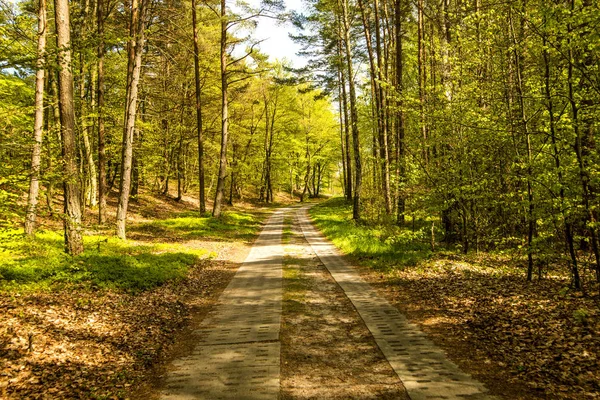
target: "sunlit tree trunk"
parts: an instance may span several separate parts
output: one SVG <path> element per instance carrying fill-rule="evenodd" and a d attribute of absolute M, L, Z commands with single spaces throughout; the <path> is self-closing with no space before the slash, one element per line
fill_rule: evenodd
<path fill-rule="evenodd" d="M 68 0 L 55 0 L 55 22 L 57 34 L 57 43 L 59 64 L 58 85 L 59 108 L 61 125 L 62 151 L 64 166 L 64 225 L 65 247 L 66 252 L 71 255 L 77 255 L 83 252 L 83 243 L 81 233 L 81 208 L 79 192 L 80 192 L 77 166 L 76 143 L 75 139 L 74 86 L 71 61 L 71 46 L 69 5 Z"/>
<path fill-rule="evenodd" d="M 361 216 L 360 211 L 361 200 L 362 172 L 360 153 L 360 143 L 358 125 L 358 114 L 356 100 L 356 92 L 355 87 L 352 54 L 352 49 L 347 0 L 340 0 L 338 4 L 341 3 L 343 27 L 346 62 L 346 66 L 348 75 L 349 89 L 350 117 L 353 142 L 355 173 L 354 181 L 353 216 L 353 220 L 359 220 Z"/>
<path fill-rule="evenodd" d="M 104 100 L 105 89 L 104 54 L 105 56 L 104 21 L 104 9 L 105 5 L 104 0 L 97 0 L 97 34 L 98 38 L 97 57 L 98 58 L 97 65 L 97 102 L 98 146 L 98 202 L 99 206 L 98 213 L 98 220 L 101 225 L 106 222 L 107 215 L 106 211 L 107 205 L 107 194 L 106 151 L 106 138 L 104 117 L 105 107 L 105 98 Z"/>
<path fill-rule="evenodd" d="M 227 64 L 227 27 L 226 0 L 221 0 L 221 25 L 220 56 L 221 78 L 221 109 L 222 113 L 221 126 L 221 142 L 219 162 L 219 168 L 215 198 L 212 215 L 215 217 L 220 217 L 222 209 L 223 194 L 226 176 L 227 160 L 228 123 L 228 97 Z"/>
<path fill-rule="evenodd" d="M 199 193 L 199 209 L 200 213 L 206 212 L 205 187 L 204 156 L 203 120 L 202 115 L 201 87 L 199 65 L 199 44 L 196 0 L 192 0 L 192 17 L 193 31 L 194 53 L 195 88 L 196 114 L 197 135 L 198 149 L 198 171 Z"/>
<path fill-rule="evenodd" d="M 132 0 L 130 31 L 130 39 L 128 43 L 128 56 L 127 89 L 125 109 L 125 122 L 123 131 L 122 154 L 119 200 L 117 210 L 117 236 L 122 239 L 126 239 L 126 225 L 127 211 L 131 186 L 133 147 L 139 81 L 140 79 L 144 37 L 146 0 L 142 0 L 138 5 L 138 0 Z"/>
<path fill-rule="evenodd" d="M 338 78 L 340 82 L 338 85 L 338 114 L 340 134 L 340 144 L 342 167 L 341 180 L 341 184 L 344 191 L 344 194 L 347 198 L 346 172 L 347 168 L 346 163 L 346 154 L 347 150 L 345 145 L 344 136 L 344 127 L 345 123 L 343 115 L 342 95 L 341 82 L 341 75 L 338 70 Z"/>
<path fill-rule="evenodd" d="M 388 133 L 389 123 L 387 116 L 387 93 L 382 84 L 386 81 L 385 72 L 385 68 L 383 60 L 385 58 L 382 48 L 381 27 L 379 9 L 379 0 L 374 0 L 375 37 L 376 39 L 377 69 L 377 78 L 378 80 L 377 89 L 379 93 L 378 100 L 379 104 L 378 107 L 379 111 L 378 116 L 381 121 L 380 125 L 381 127 L 379 134 L 380 156 L 382 160 L 382 185 L 386 214 L 390 215 L 392 212 L 390 182 L 390 167 L 389 144 L 389 137 Z"/>
<path fill-rule="evenodd" d="M 420 127 L 422 142 L 422 149 L 423 163 L 426 169 L 427 168 L 428 162 L 428 146 L 427 129 L 425 121 L 425 82 L 426 78 L 425 65 L 424 21 L 423 6 L 423 0 L 418 0 L 417 10 L 418 36 L 418 71 L 419 103 L 419 111 Z"/>
<path fill-rule="evenodd" d="M 346 167 L 345 190 L 346 199 L 350 202 L 353 198 L 353 188 L 352 165 L 352 160 L 350 142 L 350 121 L 348 109 L 348 101 L 346 80 L 345 63 L 343 40 L 338 40 L 338 46 L 339 68 L 341 92 L 341 103 L 344 120 L 344 137 L 343 137 L 345 152 L 345 163 Z M 342 37 L 343 27 L 341 21 L 338 21 L 339 36 Z"/>
<path fill-rule="evenodd" d="M 80 51 L 79 58 L 79 84 L 80 116 L 81 138 L 83 142 L 83 155 L 85 159 L 84 177 L 85 187 L 85 193 L 83 193 L 84 205 L 88 204 L 94 207 L 97 203 L 97 191 L 96 168 L 93 156 L 90 138 L 93 129 L 93 122 L 88 117 L 90 112 L 94 112 L 94 105 L 95 101 L 93 92 L 91 95 L 91 110 L 88 106 L 86 95 L 86 76 L 87 72 L 85 51 Z M 84 0 L 82 13 L 83 20 L 80 24 L 79 29 L 80 40 L 84 42 L 87 40 L 89 19 L 90 15 L 90 1 Z M 90 71 L 89 75 L 90 89 L 93 87 L 94 76 L 94 72 Z"/>
<path fill-rule="evenodd" d="M 402 22 L 404 17 L 401 0 L 395 0 L 395 7 L 396 59 L 396 90 L 398 98 L 397 102 L 398 108 L 396 125 L 396 136 L 397 176 L 398 193 L 397 206 L 397 223 L 402 226 L 405 221 L 406 202 L 405 195 L 406 172 L 405 147 L 405 123 L 403 109 L 403 92 L 404 88 L 403 81 L 403 49 Z"/>
<path fill-rule="evenodd" d="M 36 210 L 39 194 L 39 184 L 44 118 L 44 99 L 46 43 L 47 33 L 47 11 L 46 0 L 40 0 L 38 12 L 38 35 L 36 73 L 35 108 L 33 144 L 31 163 L 31 171 L 27 210 L 25 224 L 25 235 L 31 235 L 34 233 L 36 216 Z"/>

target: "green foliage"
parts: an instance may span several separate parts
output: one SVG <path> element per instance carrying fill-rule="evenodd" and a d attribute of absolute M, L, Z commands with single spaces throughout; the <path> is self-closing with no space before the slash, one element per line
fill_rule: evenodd
<path fill-rule="evenodd" d="M 127 242 L 103 236 L 89 236 L 85 238 L 86 251 L 80 256 L 70 257 L 63 252 L 62 236 L 56 232 L 46 231 L 40 232 L 33 238 L 27 238 L 17 231 L 8 231 L 0 234 L 0 287 L 9 288 L 48 288 L 59 283 L 72 284 L 84 284 L 104 288 L 112 288 L 136 291 L 149 289 L 186 276 L 187 271 L 201 259 L 211 256 L 206 250 L 196 250 L 180 244 L 167 243 L 146 244 Z"/>
<path fill-rule="evenodd" d="M 413 232 L 405 228 L 385 226 L 378 226 L 360 225 L 352 221 L 352 206 L 342 198 L 335 198 L 311 207 L 310 213 L 317 226 L 343 253 L 350 255 L 375 268 L 383 271 L 415 265 L 421 260 L 428 258 L 432 254 L 426 239 L 428 235 L 423 231 Z"/>
<path fill-rule="evenodd" d="M 150 234 L 155 237 L 161 237 L 173 239 L 199 239 L 219 241 L 241 240 L 248 241 L 253 239 L 261 225 L 260 219 L 255 215 L 248 213 L 233 211 L 227 211 L 222 214 L 220 218 L 206 217 L 199 217 L 193 212 L 181 213 L 172 218 L 161 220 L 157 220 L 132 227 L 129 231 Z"/>
<path fill-rule="evenodd" d="M 0 227 L 10 225 L 22 214 L 22 210 L 16 206 L 18 197 L 26 188 L 27 176 L 30 154 L 30 140 L 33 123 L 33 91 L 29 84 L 18 77 L 0 74 L 0 123 L 0 171 Z"/>

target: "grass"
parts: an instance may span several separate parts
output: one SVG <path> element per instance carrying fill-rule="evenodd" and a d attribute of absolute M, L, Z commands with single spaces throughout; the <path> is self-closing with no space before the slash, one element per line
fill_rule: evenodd
<path fill-rule="evenodd" d="M 284 289 L 283 294 L 284 308 L 292 312 L 297 312 L 301 310 L 306 301 L 305 302 L 306 288 L 306 277 L 301 272 L 300 268 L 303 268 L 296 258 L 286 255 L 283 260 L 283 269 Z"/>
<path fill-rule="evenodd" d="M 425 230 L 418 230 L 414 232 L 407 228 L 402 228 L 395 226 L 371 226 L 358 224 L 352 220 L 352 205 L 341 198 L 334 198 L 310 208 L 310 213 L 317 226 L 340 250 L 377 270 L 386 271 L 415 265 L 431 256 L 430 246 L 427 241 L 427 234 Z"/>
<path fill-rule="evenodd" d="M 285 244 L 289 244 L 293 236 L 293 232 L 291 228 L 291 227 L 293 223 L 293 217 L 289 216 L 285 217 L 283 224 L 282 239 L 282 243 Z"/>
<path fill-rule="evenodd" d="M 161 285 L 168 281 L 184 278 L 189 268 L 195 264 L 199 259 L 211 256 L 207 250 L 189 249 L 182 245 L 168 243 L 142 244 L 99 235 L 84 237 L 85 252 L 78 256 L 72 257 L 64 253 L 62 235 L 57 232 L 47 231 L 39 232 L 35 238 L 26 238 L 18 231 L 8 231 L 0 234 L 0 287 L 4 289 L 36 289 L 49 288 L 54 284 L 64 283 L 83 284 L 104 288 L 116 288 L 135 291 L 144 290 Z"/>
<path fill-rule="evenodd" d="M 150 234 L 157 237 L 167 237 L 177 239 L 184 239 L 188 240 L 200 238 L 204 240 L 225 241 L 235 240 L 252 241 L 261 225 L 261 219 L 255 215 L 250 213 L 235 211 L 225 211 L 219 219 L 208 216 L 199 218 L 196 212 L 186 212 L 177 214 L 172 218 L 154 221 L 137 225 L 131 228 L 129 232 L 135 232 L 145 234 Z"/>
<path fill-rule="evenodd" d="M 219 219 L 208 217 L 198 217 L 196 213 L 190 212 L 177 214 L 172 218 L 129 226 L 129 233 L 144 233 L 144 239 L 149 235 L 152 239 L 145 242 L 135 241 L 122 241 L 114 237 L 98 234 L 84 237 L 84 253 L 74 258 L 64 253 L 62 232 L 39 231 L 34 238 L 24 237 L 21 230 L 5 230 L 0 232 L 0 290 L 25 290 L 52 289 L 65 284 L 86 285 L 93 288 L 107 288 L 131 291 L 142 291 L 185 278 L 190 268 L 202 259 L 214 256 L 211 252 L 185 245 L 187 240 L 249 241 L 254 238 L 260 227 L 260 218 L 250 213 L 228 211 Z"/>

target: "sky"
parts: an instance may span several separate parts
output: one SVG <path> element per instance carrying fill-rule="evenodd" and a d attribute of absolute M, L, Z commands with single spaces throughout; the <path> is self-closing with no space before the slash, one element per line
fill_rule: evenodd
<path fill-rule="evenodd" d="M 268 54 L 271 61 L 287 59 L 292 62 L 293 66 L 297 68 L 303 66 L 307 63 L 303 58 L 296 56 L 296 52 L 300 50 L 300 46 L 296 44 L 289 38 L 288 34 L 293 28 L 291 23 L 279 24 L 274 20 L 269 18 L 259 18 L 254 37 L 259 40 L 266 39 L 259 46 L 262 52 Z M 303 11 L 302 0 L 285 0 L 287 10 Z M 247 2 L 255 6 L 259 6 L 260 0 L 251 0 Z"/>

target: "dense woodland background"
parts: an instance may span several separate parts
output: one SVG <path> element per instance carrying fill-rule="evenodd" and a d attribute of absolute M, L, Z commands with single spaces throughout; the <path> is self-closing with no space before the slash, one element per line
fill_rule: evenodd
<path fill-rule="evenodd" d="M 354 204 L 353 219 L 409 227 L 434 247 L 439 240 L 462 251 L 517 249 L 526 259 L 528 280 L 556 266 L 568 270 L 577 289 L 589 280 L 600 280 L 600 250 L 598 242 L 598 111 L 600 94 L 598 4 L 591 1 L 452 1 L 325 0 L 305 2 L 305 14 L 285 14 L 282 4 L 269 0 L 256 10 L 243 3 L 210 2 L 85 0 L 71 3 L 3 2 L 0 26 L 2 113 L 0 209 L 5 226 L 23 220 L 23 198 L 29 184 L 26 232 L 33 233 L 36 213 L 61 213 L 53 204 L 63 192 L 67 251 L 80 253 L 81 212 L 98 212 L 100 223 L 106 223 L 106 198 L 111 192 L 120 194 L 117 215 L 118 235 L 124 239 L 128 198 L 143 189 L 167 194 L 175 186 L 178 199 L 185 193 L 199 193 L 201 212 L 213 198 L 213 214 L 220 215 L 221 204 L 248 197 L 271 203 L 277 191 L 311 197 L 337 185 Z M 249 34 L 260 18 L 290 19 L 296 26 L 296 39 L 311 60 L 305 69 L 292 71 L 284 65 L 268 63 Z"/>
<path fill-rule="evenodd" d="M 240 5 L 223 18 L 217 1 L 194 5 L 194 15 L 188 2 L 123 2 L 98 2 L 70 3 L 71 42 L 62 47 L 56 45 L 58 25 L 54 17 L 54 4 L 21 2 L 17 4 L 2 4 L 2 160 L 2 221 L 12 223 L 22 218 L 23 196 L 29 183 L 33 181 L 29 196 L 26 231 L 32 234 L 36 213 L 62 214 L 54 204 L 62 193 L 63 180 L 74 189 L 66 198 L 65 217 L 73 223 L 68 232 L 81 230 L 81 212 L 97 213 L 100 224 L 113 220 L 106 213 L 107 196 L 119 192 L 118 235 L 125 238 L 124 221 L 128 197 L 135 197 L 141 189 L 167 194 L 175 190 L 177 200 L 185 194 L 203 192 L 201 212 L 206 210 L 206 201 L 215 199 L 213 213 L 220 215 L 220 205 L 249 197 L 271 203 L 276 192 L 298 192 L 300 197 L 316 195 L 331 184 L 335 170 L 337 121 L 327 96 L 305 84 L 295 83 L 282 64 L 270 64 L 256 48 L 257 42 L 247 35 L 259 18 L 281 18 L 273 12 L 282 9 L 275 4 L 267 4 L 259 10 Z M 71 71 L 74 92 L 61 102 L 61 80 L 63 71 Z M 73 126 L 67 129 L 61 122 L 64 113 L 74 112 Z M 61 146 L 61 139 L 72 137 L 73 147 Z M 35 103 L 35 83 L 40 82 L 39 103 Z M 66 247 L 69 252 L 77 254 L 81 248 Z M 40 182 L 42 191 L 38 193 L 36 180 Z M 63 66 L 68 53 L 71 61 Z"/>
<path fill-rule="evenodd" d="M 518 249 L 527 260 L 527 278 L 544 274 L 550 266 L 560 266 L 571 272 L 574 287 L 580 288 L 585 280 L 600 280 L 597 223 L 598 191 L 597 150 L 599 91 L 598 51 L 600 46 L 598 5 L 589 1 L 515 1 L 501 2 L 440 0 L 351 2 L 317 2 L 311 15 L 296 18 L 297 25 L 318 28 L 318 35 L 298 37 L 307 44 L 307 51 L 320 54 L 320 66 L 328 66 L 329 75 L 318 76 L 340 93 L 344 121 L 343 144 L 347 199 L 354 198 L 354 218 L 372 221 L 395 221 L 400 225 L 429 221 L 421 233 L 426 236 L 430 228 L 433 246 L 437 235 L 466 253 L 470 251 Z"/>

